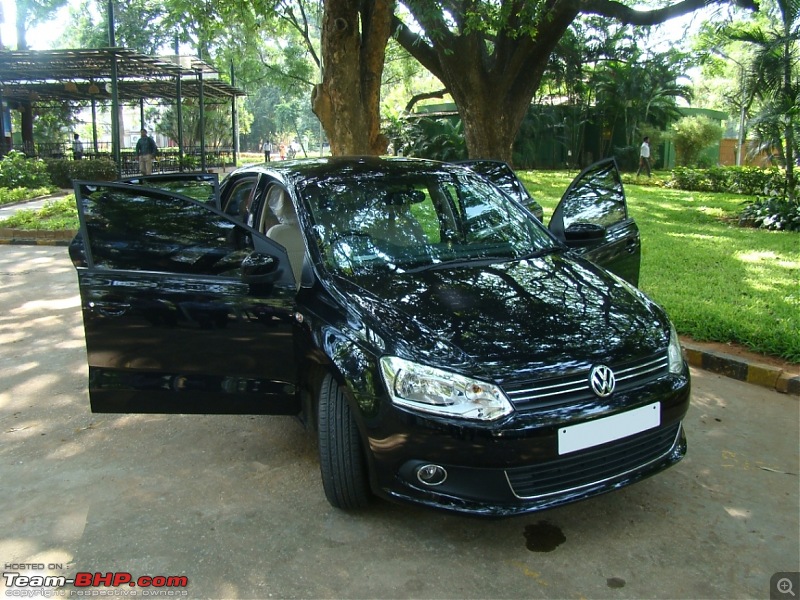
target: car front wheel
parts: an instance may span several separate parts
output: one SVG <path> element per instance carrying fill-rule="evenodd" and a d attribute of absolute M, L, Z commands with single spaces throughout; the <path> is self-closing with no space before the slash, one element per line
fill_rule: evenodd
<path fill-rule="evenodd" d="M 330 375 L 325 375 L 319 393 L 318 435 L 321 473 L 325 495 L 332 506 L 345 510 L 363 508 L 369 503 L 370 495 L 363 451 L 358 430 L 349 404 L 336 380 Z"/>

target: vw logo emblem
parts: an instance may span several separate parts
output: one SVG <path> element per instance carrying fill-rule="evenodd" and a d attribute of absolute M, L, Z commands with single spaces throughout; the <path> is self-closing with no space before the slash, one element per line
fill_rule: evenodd
<path fill-rule="evenodd" d="M 598 365 L 592 369 L 589 377 L 591 388 L 598 397 L 606 397 L 612 394 L 615 388 L 616 381 L 613 371 L 608 367 L 604 365 Z"/>

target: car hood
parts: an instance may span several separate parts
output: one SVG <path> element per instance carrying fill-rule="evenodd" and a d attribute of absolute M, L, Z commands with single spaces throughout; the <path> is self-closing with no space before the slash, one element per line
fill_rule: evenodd
<path fill-rule="evenodd" d="M 578 368 L 597 363 L 614 364 L 666 350 L 670 330 L 662 310 L 632 286 L 585 260 L 557 254 L 534 259 L 487 265 L 441 267 L 415 273 L 394 272 L 376 273 L 341 281 L 339 289 L 347 298 L 349 304 L 383 339 L 384 351 L 443 367 L 454 367 L 465 362 L 496 377 L 520 376 L 522 371 L 540 372 L 554 368 Z"/>

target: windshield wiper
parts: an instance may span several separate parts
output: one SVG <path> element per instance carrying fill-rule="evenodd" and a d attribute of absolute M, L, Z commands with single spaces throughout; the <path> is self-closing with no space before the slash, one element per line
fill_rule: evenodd
<path fill-rule="evenodd" d="M 439 262 L 426 264 L 421 266 L 403 270 L 407 273 L 416 273 L 429 270 L 435 270 L 445 268 L 480 265 L 481 264 L 492 264 L 500 262 L 505 262 L 511 260 L 517 260 L 517 257 L 507 256 L 481 256 L 477 257 L 472 257 L 456 259 L 452 259 Z"/>

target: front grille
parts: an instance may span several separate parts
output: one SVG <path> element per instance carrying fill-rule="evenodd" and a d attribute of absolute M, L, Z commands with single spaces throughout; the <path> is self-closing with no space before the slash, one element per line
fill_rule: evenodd
<path fill-rule="evenodd" d="M 582 370 L 565 376 L 552 377 L 504 384 L 503 389 L 515 408 L 521 411 L 554 407 L 578 401 L 594 396 L 589 385 L 590 370 Z M 616 391 L 622 391 L 638 387 L 665 374 L 668 368 L 668 359 L 665 353 L 617 365 L 608 365 L 614 372 L 616 380 Z"/>
<path fill-rule="evenodd" d="M 669 453 L 676 443 L 679 432 L 680 423 L 664 428 L 658 428 L 641 433 L 623 440 L 619 440 L 591 449 L 569 454 L 550 461 L 530 466 L 506 470 L 506 476 L 514 494 L 522 499 L 530 499 L 573 490 L 617 477 L 656 461 Z"/>

